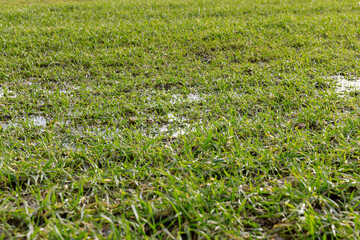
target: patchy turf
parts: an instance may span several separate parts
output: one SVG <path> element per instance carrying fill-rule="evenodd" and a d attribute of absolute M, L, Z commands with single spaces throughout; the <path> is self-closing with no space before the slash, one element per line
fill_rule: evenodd
<path fill-rule="evenodd" d="M 5 238 L 68 239 L 257 239 L 329 239 L 360 238 L 359 160 L 360 156 L 359 139 L 359 97 L 357 91 L 337 93 L 336 80 L 358 78 L 360 74 L 360 4 L 356 1 L 291 1 L 269 0 L 247 1 L 243 0 L 209 1 L 18 1 L 2 0 L 0 4 L 0 167 L 0 237 Z"/>

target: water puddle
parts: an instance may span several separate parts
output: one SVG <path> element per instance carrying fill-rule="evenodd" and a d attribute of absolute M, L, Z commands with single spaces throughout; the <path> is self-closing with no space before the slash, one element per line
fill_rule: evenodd
<path fill-rule="evenodd" d="M 156 130 L 153 131 L 158 132 L 154 135 L 155 137 L 161 134 L 163 134 L 172 138 L 176 138 L 187 133 L 192 131 L 191 126 L 191 125 L 187 123 L 183 123 L 181 127 L 177 127 L 173 126 L 170 124 L 166 124 L 161 126 Z"/>
<path fill-rule="evenodd" d="M 0 123 L 1 129 L 7 130 L 5 129 L 16 128 L 17 128 L 19 124 L 17 123 L 11 122 L 13 121 L 9 121 L 5 123 L 1 123 L 1 125 Z"/>
<path fill-rule="evenodd" d="M 180 135 L 184 135 L 188 132 L 187 129 L 183 128 L 182 128 L 178 130 L 173 132 L 171 135 L 171 137 L 176 138 L 180 136 Z M 189 126 L 188 124 L 187 126 Z"/>
<path fill-rule="evenodd" d="M 168 123 L 161 125 L 156 125 L 152 128 L 148 134 L 146 134 L 147 136 L 152 137 L 156 137 L 160 135 L 164 135 L 172 138 L 176 138 L 182 135 L 184 135 L 194 130 L 195 129 L 195 125 L 199 124 L 201 122 L 199 122 L 195 124 L 191 124 L 187 123 L 190 121 L 188 118 L 178 117 L 171 113 L 167 114 Z"/>
<path fill-rule="evenodd" d="M 29 117 L 28 122 L 33 125 L 40 127 L 46 127 L 47 119 L 45 117 L 41 116 L 31 116 L 33 117 Z"/>
<path fill-rule="evenodd" d="M 341 93 L 355 91 L 360 91 L 360 78 L 347 78 L 343 76 L 331 76 L 330 79 L 335 80 L 337 84 L 336 91 L 336 92 Z"/>
<path fill-rule="evenodd" d="M 32 125 L 38 127 L 45 128 L 47 124 L 47 122 L 51 120 L 52 119 L 48 119 L 42 116 L 31 116 L 27 117 L 26 119 L 26 117 L 18 119 L 8 121 L 0 123 L 1 128 L 5 130 L 5 129 L 14 128 L 18 128 L 23 124 L 27 124 Z"/>
<path fill-rule="evenodd" d="M 234 90 L 231 91 L 226 92 L 210 93 L 204 93 L 200 94 L 196 93 L 191 93 L 187 95 L 175 94 L 173 94 L 171 100 L 170 98 L 170 103 L 173 104 L 185 102 L 191 103 L 194 102 L 206 101 L 206 98 L 213 96 L 217 96 L 219 97 L 226 96 L 235 99 L 239 99 L 245 96 L 242 93 L 234 92 Z"/>
<path fill-rule="evenodd" d="M 202 96 L 198 94 L 192 93 L 186 96 L 186 95 L 177 94 L 173 94 L 171 100 L 170 98 L 170 103 L 173 104 L 184 102 L 190 102 L 188 103 L 194 102 L 198 102 L 204 100 L 205 100 L 205 94 Z"/>
<path fill-rule="evenodd" d="M 232 98 L 236 99 L 240 99 L 244 97 L 244 94 L 236 92 L 228 92 L 227 95 Z"/>
<path fill-rule="evenodd" d="M 85 133 L 89 135 L 105 137 L 103 138 L 107 139 L 112 139 L 116 136 L 121 134 L 122 132 L 122 130 L 118 128 L 102 128 L 94 127 L 90 127 L 86 129 L 85 128 L 84 133 Z"/>
<path fill-rule="evenodd" d="M 171 123 L 175 122 L 179 123 L 183 123 L 189 121 L 189 119 L 187 118 L 181 117 L 177 117 L 175 116 L 171 113 L 170 112 L 167 116 L 168 122 Z"/>
<path fill-rule="evenodd" d="M 3 97 L 10 98 L 16 98 L 17 96 L 14 92 L 3 88 L 0 88 L 0 98 L 5 98 Z"/>
<path fill-rule="evenodd" d="M 195 102 L 203 100 L 204 98 L 197 94 L 189 94 L 187 97 L 188 100 L 192 102 Z"/>

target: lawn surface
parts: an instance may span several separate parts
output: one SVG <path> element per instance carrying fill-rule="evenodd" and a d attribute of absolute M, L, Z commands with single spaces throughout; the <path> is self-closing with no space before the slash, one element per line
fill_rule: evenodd
<path fill-rule="evenodd" d="M 342 0 L 293 1 L 269 0 L 182 1 L 178 0 L 146 1 L 135 0 L 115 1 L 53 1 L 1 0 L 0 6 L 0 238 L 69 239 L 283 239 L 360 239 L 360 198 L 359 95 L 355 92 L 337 94 L 333 76 L 358 77 L 360 72 L 360 5 L 358 1 Z"/>

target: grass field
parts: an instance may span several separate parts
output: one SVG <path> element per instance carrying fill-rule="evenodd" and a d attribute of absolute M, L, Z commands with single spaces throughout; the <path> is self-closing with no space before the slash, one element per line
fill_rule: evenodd
<path fill-rule="evenodd" d="M 360 239 L 360 142 L 359 95 L 356 91 L 337 93 L 335 76 L 351 79 L 360 76 L 360 5 L 358 1 L 342 0 L 260 0 L 252 1 L 240 0 L 210 1 L 189 0 L 59 1 L 1 0 L 0 8 L 0 239 L 274 239 Z"/>

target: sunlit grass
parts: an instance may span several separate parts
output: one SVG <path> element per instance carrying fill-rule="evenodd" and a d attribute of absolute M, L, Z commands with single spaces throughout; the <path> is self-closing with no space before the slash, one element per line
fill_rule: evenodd
<path fill-rule="evenodd" d="M 359 78 L 359 3 L 352 1 L 234 1 L 6 1 L 0 1 L 0 234 L 3 238 L 66 239 L 251 239 L 359 239 L 359 232 L 359 101 L 358 92 L 336 93 L 336 79 L 330 77 L 342 75 L 346 79 Z"/>

